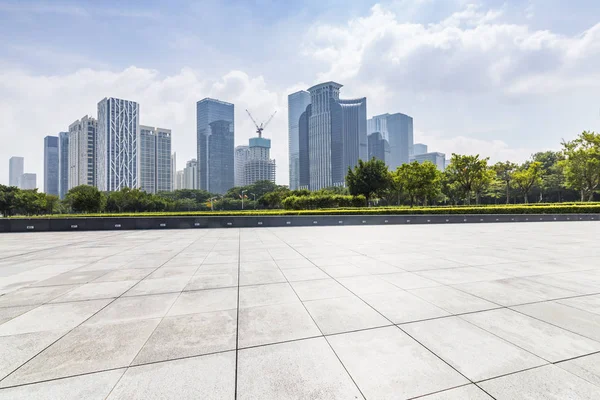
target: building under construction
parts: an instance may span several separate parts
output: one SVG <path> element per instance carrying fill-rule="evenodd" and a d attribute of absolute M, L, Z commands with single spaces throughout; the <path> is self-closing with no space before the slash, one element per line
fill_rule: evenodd
<path fill-rule="evenodd" d="M 275 114 L 272 115 L 266 123 L 259 125 L 255 122 L 249 112 L 248 112 L 257 129 L 258 137 L 251 138 L 249 141 L 249 146 L 237 146 L 235 158 L 236 166 L 236 186 L 245 186 L 250 185 L 258 181 L 265 180 L 275 182 L 276 174 L 276 161 L 270 158 L 271 140 L 266 138 L 262 137 L 262 132 L 266 127 Z"/>

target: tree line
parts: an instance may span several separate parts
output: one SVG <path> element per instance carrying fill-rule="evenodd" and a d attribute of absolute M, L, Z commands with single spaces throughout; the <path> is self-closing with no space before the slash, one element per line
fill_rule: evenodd
<path fill-rule="evenodd" d="M 255 209 L 310 209 L 344 207 L 375 206 L 458 205 L 545 202 L 593 201 L 600 190 L 600 135 L 592 132 L 584 132 L 574 140 L 563 143 L 561 151 L 549 151 L 533 154 L 530 159 L 520 165 L 509 161 L 491 164 L 488 158 L 482 158 L 478 155 L 465 155 L 453 154 L 444 172 L 439 171 L 434 164 L 428 162 L 403 164 L 394 171 L 390 171 L 383 161 L 375 159 L 360 162 L 353 168 L 349 168 L 346 178 L 346 187 L 331 187 L 315 191 L 290 189 L 269 181 L 260 181 L 248 186 L 232 188 L 222 196 L 202 190 L 187 189 L 151 194 L 138 189 L 124 188 L 116 192 L 102 193 L 96 187 L 82 185 L 69 190 L 64 200 L 33 190 L 26 190 L 0 185 L 0 212 L 3 216 L 81 213 L 115 213 L 226 210 Z"/>
<path fill-rule="evenodd" d="M 382 161 L 374 159 L 365 162 L 360 160 L 358 165 L 348 170 L 346 181 L 350 194 L 364 196 L 367 203 L 390 205 L 425 205 L 448 204 L 456 205 L 517 203 L 542 202 L 593 201 L 600 191 L 600 135 L 592 132 L 584 132 L 575 139 L 563 143 L 561 151 L 547 151 L 534 154 L 526 162 L 519 164 L 508 161 L 491 164 L 488 158 L 482 158 L 478 155 L 465 155 L 453 154 L 444 172 L 439 171 L 434 164 L 428 162 L 403 164 L 394 171 L 390 171 Z"/>

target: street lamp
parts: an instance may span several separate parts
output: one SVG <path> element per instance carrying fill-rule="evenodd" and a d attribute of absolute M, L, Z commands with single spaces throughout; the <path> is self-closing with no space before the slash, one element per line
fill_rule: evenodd
<path fill-rule="evenodd" d="M 244 208 L 244 193 L 248 191 L 247 190 L 243 190 L 241 193 L 242 203 L 242 211 Z"/>

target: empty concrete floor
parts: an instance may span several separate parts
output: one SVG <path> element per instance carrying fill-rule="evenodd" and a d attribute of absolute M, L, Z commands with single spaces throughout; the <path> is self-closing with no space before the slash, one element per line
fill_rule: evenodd
<path fill-rule="evenodd" d="M 599 399 L 600 391 L 600 222 L 557 223 L 283 228 L 159 231 L 0 234 L 0 399 L 412 399 Z"/>

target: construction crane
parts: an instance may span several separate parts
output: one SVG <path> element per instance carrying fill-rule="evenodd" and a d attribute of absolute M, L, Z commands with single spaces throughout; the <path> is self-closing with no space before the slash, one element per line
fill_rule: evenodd
<path fill-rule="evenodd" d="M 262 123 L 259 126 L 249 111 L 246 108 L 246 111 L 250 117 L 254 124 L 257 130 L 256 131 L 258 135 L 259 139 L 260 138 L 262 137 L 262 133 L 263 131 L 271 121 L 277 112 L 276 110 L 269 118 L 266 122 Z"/>

